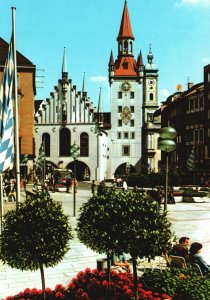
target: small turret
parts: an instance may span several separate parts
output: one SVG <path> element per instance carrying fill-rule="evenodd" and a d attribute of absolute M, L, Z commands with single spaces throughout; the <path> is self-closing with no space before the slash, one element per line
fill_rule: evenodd
<path fill-rule="evenodd" d="M 139 72 L 140 81 L 142 81 L 144 74 L 144 67 L 142 55 L 141 50 L 140 51 L 140 52 L 138 56 L 137 63 L 138 72 Z"/>
<path fill-rule="evenodd" d="M 114 62 L 113 53 L 111 49 L 111 51 L 109 63 L 109 67 L 108 65 L 109 69 L 109 77 L 112 78 L 110 77 L 114 76 Z"/>

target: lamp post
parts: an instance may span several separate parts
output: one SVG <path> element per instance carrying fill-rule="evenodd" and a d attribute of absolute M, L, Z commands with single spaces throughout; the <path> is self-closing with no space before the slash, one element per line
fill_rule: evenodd
<path fill-rule="evenodd" d="M 159 133 L 161 138 L 161 139 L 159 142 L 159 147 L 162 151 L 166 152 L 166 171 L 165 190 L 164 209 L 164 211 L 167 211 L 168 195 L 168 153 L 174 151 L 176 148 L 176 144 L 174 140 L 172 140 L 176 137 L 177 133 L 176 130 L 172 127 L 163 127 L 165 128 L 161 128 Z"/>
<path fill-rule="evenodd" d="M 76 160 L 79 156 L 79 152 L 78 151 L 80 148 L 75 142 L 74 143 L 70 148 L 70 155 L 74 160 L 74 180 L 73 197 L 73 216 L 76 216 Z"/>

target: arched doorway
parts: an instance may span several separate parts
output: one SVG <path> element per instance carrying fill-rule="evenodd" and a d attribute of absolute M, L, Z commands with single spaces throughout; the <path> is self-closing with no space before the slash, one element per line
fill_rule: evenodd
<path fill-rule="evenodd" d="M 128 163 L 124 163 L 119 166 L 118 167 L 115 172 L 114 174 L 115 178 L 119 177 L 123 177 L 128 175 L 131 174 L 136 173 L 136 169 L 130 164 Z"/>
<path fill-rule="evenodd" d="M 88 166 L 88 165 L 83 162 L 76 160 L 75 159 L 76 169 L 76 178 L 78 181 L 82 181 L 86 180 L 84 181 L 90 180 L 90 170 Z M 72 175 L 74 171 L 74 161 L 70 163 L 65 167 L 68 169 L 72 170 Z"/>

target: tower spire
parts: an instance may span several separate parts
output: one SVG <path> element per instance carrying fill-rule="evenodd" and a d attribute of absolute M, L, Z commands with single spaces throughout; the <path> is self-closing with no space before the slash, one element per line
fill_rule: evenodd
<path fill-rule="evenodd" d="M 149 46 L 149 52 L 147 56 L 148 62 L 150 64 L 152 64 L 154 56 L 153 58 L 153 56 L 151 48 L 151 43 Z"/>
<path fill-rule="evenodd" d="M 101 92 L 102 88 L 100 87 L 99 95 L 98 108 L 98 113 L 101 113 L 99 114 L 103 113 L 103 106 Z"/>
<path fill-rule="evenodd" d="M 86 92 L 85 91 L 85 73 L 84 71 L 83 80 L 82 89 L 82 93 Z"/>
<path fill-rule="evenodd" d="M 63 61 L 62 64 L 62 75 L 64 73 L 68 73 L 67 67 L 66 56 L 66 47 L 64 47 Z"/>
<path fill-rule="evenodd" d="M 120 39 L 130 39 L 134 40 L 134 37 L 132 32 L 132 28 L 131 26 L 129 14 L 127 5 L 127 1 L 125 0 L 124 8 L 122 17 L 121 22 L 119 33 L 117 38 L 118 42 Z"/>

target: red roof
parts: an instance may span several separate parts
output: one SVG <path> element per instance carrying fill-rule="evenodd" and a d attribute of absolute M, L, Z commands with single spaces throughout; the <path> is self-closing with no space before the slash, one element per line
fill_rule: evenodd
<path fill-rule="evenodd" d="M 5 65 L 5 62 L 7 57 L 9 45 L 7 42 L 0 37 L 0 65 L 3 66 Z M 30 61 L 24 56 L 19 52 L 17 50 L 17 64 L 18 68 L 20 66 L 35 67 L 31 61 Z"/>
<path fill-rule="evenodd" d="M 117 40 L 124 38 L 129 38 L 134 40 L 134 37 L 132 31 L 129 15 L 127 4 L 127 2 L 125 1 L 123 13 L 122 17 L 121 24 Z"/>
<path fill-rule="evenodd" d="M 115 63 L 115 70 L 114 75 L 117 76 L 138 76 L 138 72 L 135 59 L 131 56 L 122 56 L 118 58 Z"/>

